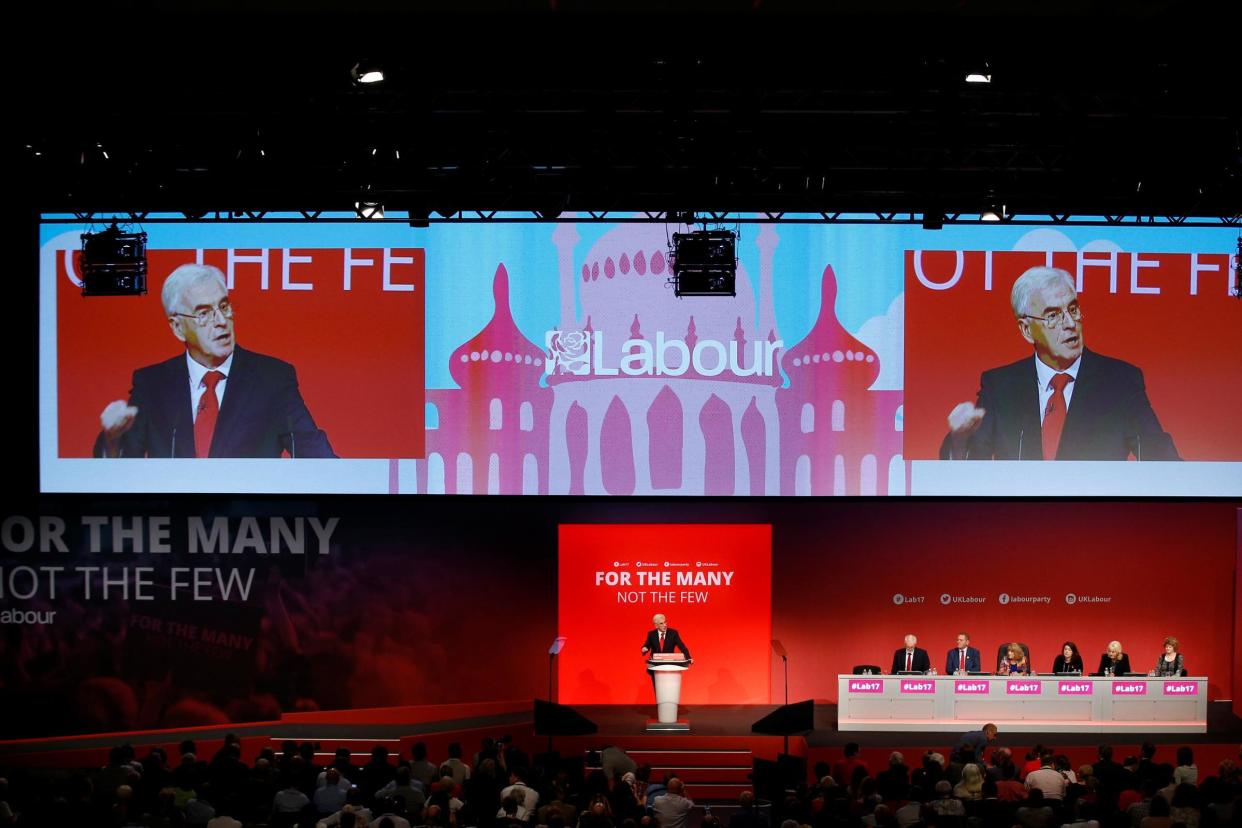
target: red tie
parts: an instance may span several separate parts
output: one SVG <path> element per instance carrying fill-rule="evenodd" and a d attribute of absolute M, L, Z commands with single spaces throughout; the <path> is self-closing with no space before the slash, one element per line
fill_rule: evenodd
<path fill-rule="evenodd" d="M 194 424 L 194 432 L 196 457 L 203 458 L 209 455 L 214 429 L 217 421 L 219 410 L 219 405 L 215 391 L 217 384 L 225 377 L 221 371 L 208 371 L 203 378 L 205 389 L 200 399 Z"/>
<path fill-rule="evenodd" d="M 1052 460 L 1056 458 L 1056 454 L 1066 417 L 1067 406 L 1064 394 L 1065 387 L 1072 379 L 1070 375 L 1065 373 L 1056 373 L 1051 380 L 1053 393 L 1048 402 L 1045 411 L 1042 428 L 1042 437 L 1043 459 Z"/>
<path fill-rule="evenodd" d="M 908 673 L 912 671 L 912 653 L 909 651 L 907 651 L 906 665 L 905 669 Z"/>
<path fill-rule="evenodd" d="M 660 652 L 664 652 L 665 633 L 661 632 L 659 636 Z"/>
<path fill-rule="evenodd" d="M 966 650 L 964 649 L 960 651 L 959 660 L 959 669 L 964 671 L 967 669 L 966 660 Z"/>

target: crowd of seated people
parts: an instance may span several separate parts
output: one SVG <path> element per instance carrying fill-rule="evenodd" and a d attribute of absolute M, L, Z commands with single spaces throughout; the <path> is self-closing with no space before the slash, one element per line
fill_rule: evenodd
<path fill-rule="evenodd" d="M 183 742 L 175 760 L 157 746 L 140 755 L 129 744 L 112 748 L 106 766 L 85 772 L 40 773 L 19 769 L 0 776 L 0 827 L 88 828 L 412 828 L 685 828 L 685 817 L 693 804 L 677 777 L 653 778 L 650 766 L 636 766 L 619 750 L 601 768 L 587 769 L 581 759 L 543 767 L 508 739 L 484 739 L 478 752 L 466 760 L 458 743 L 451 744 L 443 761 L 432 762 L 423 743 L 414 744 L 409 756 L 391 755 L 385 746 L 376 746 L 368 757 L 354 757 L 348 749 L 338 749 L 329 764 L 318 762 L 318 744 L 285 742 L 280 751 L 264 749 L 251 765 L 243 762 L 240 739 L 229 733 L 223 746 L 208 759 L 200 758 L 194 741 Z M 679 802 L 662 823 L 656 805 Z"/>
<path fill-rule="evenodd" d="M 264 749 L 251 765 L 242 761 L 241 742 L 231 734 L 210 759 L 199 758 L 194 742 L 183 742 L 175 760 L 156 746 L 140 756 L 127 744 L 112 749 L 106 766 L 83 773 L 15 771 L 0 777 L 0 827 L 81 828 L 412 828 L 886 828 L 1242 828 L 1242 763 L 1226 759 L 1212 775 L 1201 774 L 1190 748 L 1178 748 L 1175 762 L 1161 762 L 1156 746 L 1145 743 L 1139 755 L 1115 762 L 1109 745 L 1100 746 L 1097 761 L 1074 769 L 1066 756 L 1040 744 L 1025 752 L 1002 746 L 962 746 L 948 757 L 930 750 L 915 765 L 894 751 L 883 768 L 870 769 L 852 742 L 839 762 L 814 767 L 816 783 L 804 785 L 768 806 L 748 791 L 723 819 L 694 806 L 687 784 L 621 758 L 594 770 L 572 761 L 543 766 L 507 740 L 485 740 L 469 760 L 454 743 L 443 760 L 434 762 L 421 742 L 405 757 L 377 745 L 366 758 L 339 749 L 328 764 L 319 763 L 316 744 L 285 742 L 280 750 Z"/>
<path fill-rule="evenodd" d="M 1158 748 L 1146 742 L 1139 756 L 1115 762 L 1111 746 L 1099 746 L 1097 761 L 1074 769 L 1068 757 L 1042 744 L 1016 754 L 1013 748 L 997 746 L 978 755 L 969 746 L 947 757 L 931 750 L 909 765 L 901 753 L 893 751 L 886 766 L 873 771 L 858 756 L 857 745 L 848 745 L 843 762 L 818 764 L 813 773 L 820 781 L 777 804 L 780 828 L 1104 828 L 1242 828 L 1242 777 L 1239 760 L 1226 759 L 1212 776 L 1201 776 L 1189 747 L 1178 748 L 1175 764 L 1157 760 Z"/>

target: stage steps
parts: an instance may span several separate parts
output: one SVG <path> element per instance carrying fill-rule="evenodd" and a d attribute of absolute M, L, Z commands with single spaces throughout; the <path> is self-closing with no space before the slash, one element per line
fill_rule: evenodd
<path fill-rule="evenodd" d="M 651 781 L 661 781 L 665 775 L 676 775 L 686 783 L 686 795 L 698 805 L 735 805 L 741 792 L 752 789 L 751 776 L 754 756 L 752 749 L 741 747 L 702 746 L 679 744 L 676 749 L 623 747 L 626 753 L 640 765 L 647 764 L 652 766 Z"/>

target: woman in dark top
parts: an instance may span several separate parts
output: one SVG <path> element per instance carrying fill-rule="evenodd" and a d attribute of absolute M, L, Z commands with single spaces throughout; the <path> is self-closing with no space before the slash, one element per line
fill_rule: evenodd
<path fill-rule="evenodd" d="M 1122 644 L 1115 640 L 1110 642 L 1105 653 L 1101 655 L 1100 663 L 1095 675 L 1102 676 L 1106 674 L 1120 676 L 1132 672 L 1128 656 L 1122 649 Z"/>
<path fill-rule="evenodd" d="M 1157 660 L 1154 674 L 1158 676 L 1180 676 L 1185 675 L 1184 656 L 1180 652 L 1180 642 L 1175 637 L 1169 636 L 1164 641 L 1164 651 Z"/>
<path fill-rule="evenodd" d="M 1054 661 L 1052 672 L 1058 674 L 1074 673 L 1079 674 L 1084 672 L 1083 660 L 1075 643 L 1071 641 L 1064 642 L 1062 653 Z"/>

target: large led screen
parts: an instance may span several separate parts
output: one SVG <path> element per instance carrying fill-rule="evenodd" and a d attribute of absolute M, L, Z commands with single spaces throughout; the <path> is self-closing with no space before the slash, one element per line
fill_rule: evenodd
<path fill-rule="evenodd" d="M 1231 421 L 1242 400 L 1242 303 L 1232 296 L 1235 238 L 1230 228 L 1175 226 L 956 226 L 930 232 L 913 225 L 779 222 L 739 223 L 737 295 L 677 298 L 670 286 L 670 236 L 682 227 L 644 221 L 454 222 L 419 229 L 379 222 L 149 222 L 149 294 L 137 297 L 82 297 L 78 254 L 83 225 L 48 218 L 42 226 L 40 327 L 41 487 L 43 491 L 661 495 L 1242 495 L 1242 433 Z M 195 356 L 213 353 L 233 360 L 216 373 Z M 203 416 L 207 373 L 223 374 Z M 166 304 L 160 292 L 175 271 L 179 276 Z"/>

